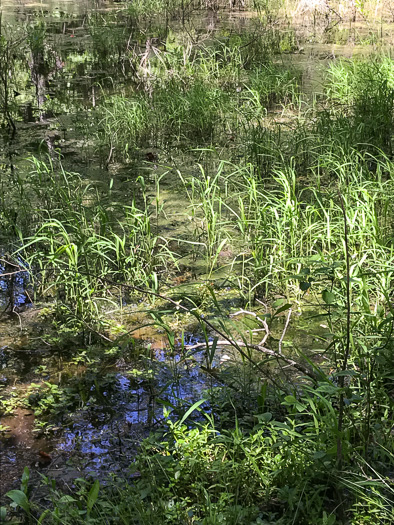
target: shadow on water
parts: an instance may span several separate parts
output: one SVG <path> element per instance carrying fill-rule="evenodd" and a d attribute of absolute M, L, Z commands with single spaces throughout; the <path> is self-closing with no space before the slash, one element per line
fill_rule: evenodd
<path fill-rule="evenodd" d="M 140 341 L 143 354 L 137 361 L 129 361 L 122 358 L 101 365 L 98 370 L 79 364 L 68 364 L 56 352 L 43 349 L 27 350 L 22 346 L 24 341 L 27 347 L 27 338 L 10 338 L 9 343 L 0 349 L 0 359 L 2 388 L 0 396 L 11 401 L 8 405 L 12 410 L 12 414 L 5 413 L 0 419 L 1 430 L 0 440 L 3 474 L 0 488 L 2 496 L 15 485 L 24 467 L 29 465 L 33 470 L 47 473 L 61 484 L 83 473 L 105 478 L 108 471 L 120 472 L 127 467 L 135 454 L 139 443 L 155 428 L 165 423 L 163 408 L 168 407 L 176 414 L 181 415 L 195 401 L 201 399 L 205 390 L 216 386 L 217 382 L 201 370 L 201 364 L 205 363 L 204 351 L 195 351 L 188 355 L 170 352 L 165 336 L 145 327 L 136 337 L 143 335 L 144 339 Z M 224 351 L 219 350 L 211 366 L 219 366 L 220 358 Z M 196 338 L 191 335 L 185 337 L 185 344 L 196 344 Z M 25 400 L 12 407 L 13 397 Z M 41 424 L 43 418 L 50 418 L 50 424 L 46 427 Z"/>

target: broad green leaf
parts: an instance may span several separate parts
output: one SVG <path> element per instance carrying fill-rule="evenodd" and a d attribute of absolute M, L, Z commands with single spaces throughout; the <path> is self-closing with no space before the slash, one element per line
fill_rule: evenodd
<path fill-rule="evenodd" d="M 326 289 L 322 291 L 322 297 L 323 301 L 327 304 L 332 304 L 336 302 L 336 298 L 334 294 Z"/>
<path fill-rule="evenodd" d="M 216 308 L 220 310 L 220 306 L 217 300 L 216 295 L 212 286 L 207 286 L 207 289 L 211 296 L 214 302 Z"/>
<path fill-rule="evenodd" d="M 360 375 L 358 374 L 360 373 L 355 370 L 343 370 L 338 372 L 332 375 L 336 376 L 334 377 L 345 376 L 350 376 L 352 377 Z"/>
<path fill-rule="evenodd" d="M 26 495 L 23 491 L 19 490 L 11 490 L 6 494 L 14 503 L 22 508 L 26 513 L 30 513 L 30 505 L 28 499 Z"/>
<path fill-rule="evenodd" d="M 140 497 L 141 499 L 145 499 L 151 492 L 152 489 L 149 487 L 147 487 L 140 491 Z"/>
<path fill-rule="evenodd" d="M 69 495 L 63 495 L 58 501 L 58 503 L 69 503 L 77 501 L 72 497 Z"/>
<path fill-rule="evenodd" d="M 165 406 L 165 407 L 169 407 L 173 409 L 177 408 L 176 407 L 174 404 L 167 400 L 161 398 L 157 398 L 156 401 L 161 404 Z"/>
<path fill-rule="evenodd" d="M 311 283 L 305 281 L 301 281 L 303 282 L 300 282 L 300 288 L 302 291 L 306 291 L 310 288 L 311 284 Z"/>
<path fill-rule="evenodd" d="M 291 304 L 287 303 L 279 308 L 279 309 L 275 311 L 274 316 L 278 315 L 283 312 L 289 310 L 292 306 Z"/>
<path fill-rule="evenodd" d="M 268 412 L 265 413 L 257 415 L 257 419 L 260 421 L 269 422 L 272 418 L 272 413 Z"/>
<path fill-rule="evenodd" d="M 100 486 L 99 481 L 100 480 L 96 480 L 93 484 L 88 494 L 87 507 L 87 511 L 89 515 L 94 505 L 97 500 L 98 495 Z"/>
<path fill-rule="evenodd" d="M 277 421 L 273 421 L 272 424 L 272 426 L 279 428 L 281 428 L 289 431 L 292 429 L 285 423 Z"/>
<path fill-rule="evenodd" d="M 50 510 L 48 509 L 46 509 L 41 515 L 38 520 L 38 525 L 41 525 L 44 521 L 45 518 L 50 514 Z"/>
<path fill-rule="evenodd" d="M 285 299 L 281 298 L 274 301 L 274 302 L 272 306 L 274 307 L 272 308 L 277 308 L 281 306 L 285 301 Z"/>
<path fill-rule="evenodd" d="M 26 466 L 23 471 L 21 483 L 22 485 L 23 491 L 26 493 L 29 480 L 30 476 L 30 471 L 28 467 Z"/>
<path fill-rule="evenodd" d="M 336 394 L 339 390 L 339 388 L 333 384 L 327 384 L 322 384 L 315 390 L 318 392 L 332 394 Z"/>
<path fill-rule="evenodd" d="M 212 344 L 211 348 L 208 347 L 207 350 L 208 364 L 210 368 L 212 365 L 216 350 L 218 339 L 218 337 L 215 337 Z"/>
<path fill-rule="evenodd" d="M 202 399 L 193 404 L 187 411 L 183 416 L 180 422 L 180 426 L 184 422 L 193 411 L 197 409 L 200 405 L 206 401 L 205 399 Z"/>

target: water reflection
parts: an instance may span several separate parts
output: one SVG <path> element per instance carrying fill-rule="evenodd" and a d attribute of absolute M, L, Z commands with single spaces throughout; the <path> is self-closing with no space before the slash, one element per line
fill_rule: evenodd
<path fill-rule="evenodd" d="M 37 14 L 51 14 L 54 19 L 64 16 L 71 15 L 82 15 L 87 13 L 94 9 L 109 9 L 117 3 L 110 0 L 78 0 L 78 3 L 74 0 L 2 0 L 3 21 L 8 22 L 12 22 L 16 20 L 26 20 L 29 16 Z"/>
<path fill-rule="evenodd" d="M 10 257 L 10 255 L 0 250 L 0 306 L 3 310 L 3 312 L 18 312 L 25 306 L 31 305 L 31 298 L 29 292 L 29 277 L 28 272 L 23 269 L 24 266 L 22 260 L 18 260 Z"/>

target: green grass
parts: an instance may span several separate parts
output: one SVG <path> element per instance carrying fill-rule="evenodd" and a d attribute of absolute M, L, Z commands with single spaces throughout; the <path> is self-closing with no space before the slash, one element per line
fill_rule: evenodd
<path fill-rule="evenodd" d="M 111 304 L 118 305 L 119 295 L 113 292 L 124 282 L 132 282 L 138 286 L 157 287 L 157 274 L 170 264 L 171 254 L 166 248 L 166 241 L 152 231 L 150 212 L 146 207 L 144 179 L 140 179 L 139 205 L 132 195 L 129 204 L 101 198 L 99 188 L 85 183 L 79 175 L 70 173 L 33 158 L 29 180 L 21 180 L 14 194 L 14 207 L 18 208 L 13 228 L 18 231 L 21 245 L 14 253 L 23 256 L 25 266 L 36 286 L 36 292 L 41 296 L 54 298 L 67 305 L 76 320 L 95 323 L 105 315 L 105 309 Z M 28 190 L 31 196 L 29 203 L 25 202 L 24 195 Z"/>
<path fill-rule="evenodd" d="M 392 460 L 393 451 L 381 446 L 370 452 L 374 457 L 374 466 L 359 451 L 361 441 L 349 418 L 344 452 L 345 470 L 339 471 L 336 462 L 338 429 L 336 404 L 339 387 L 328 378 L 312 387 L 304 384 L 302 393 L 265 389 L 250 424 L 237 418 L 236 411 L 240 408 L 232 401 L 235 429 L 222 428 L 210 414 L 200 423 L 185 422 L 201 403 L 193 405 L 181 420 L 173 421 L 169 410 L 165 410 L 167 432 L 153 434 L 143 442 L 126 478 L 113 478 L 109 487 L 78 479 L 72 496 L 64 495 L 45 476 L 52 508 L 42 510 L 25 496 L 29 485 L 9 494 L 27 513 L 33 523 L 38 515 L 48 523 L 72 524 L 85 522 L 98 524 L 110 522 L 128 524 L 148 524 L 154 520 L 161 524 L 200 523 L 211 525 L 229 523 L 259 524 L 263 523 L 291 525 L 296 517 L 299 524 L 373 523 L 374 518 L 384 525 L 393 520 L 393 487 L 386 473 L 385 462 Z M 348 413 L 355 416 L 362 406 L 359 399 L 349 406 Z M 387 421 L 378 433 L 390 430 Z M 346 502 L 342 501 L 342 495 L 346 493 Z M 353 393 L 358 392 L 355 384 Z"/>
<path fill-rule="evenodd" d="M 367 61 L 354 60 L 350 61 L 340 60 L 333 63 L 327 72 L 326 91 L 329 104 L 334 108 L 331 119 L 334 125 L 338 115 L 339 119 L 344 118 L 349 119 L 349 124 L 346 130 L 347 140 L 358 144 L 365 149 L 371 150 L 371 146 L 382 150 L 391 156 L 392 150 L 394 103 L 394 62 L 388 55 L 381 57 L 374 57 Z M 333 135 L 341 128 L 341 119 L 339 124 Z"/>
<path fill-rule="evenodd" d="M 167 335 L 171 351 L 176 353 L 177 332 L 162 319 L 166 314 L 179 332 L 187 315 L 206 344 L 206 369 L 221 386 L 204 393 L 204 405 L 185 406 L 183 414 L 165 407 L 163 429 L 143 443 L 129 473 L 106 486 L 84 480 L 67 496 L 44 477 L 51 503 L 46 510 L 29 499 L 26 474 L 20 491 L 10 493 L 11 499 L 25 511 L 27 523 L 94 523 L 277 524 L 387 524 L 393 521 L 392 445 L 393 385 L 394 162 L 393 157 L 394 62 L 387 56 L 374 56 L 368 60 L 334 61 L 326 70 L 322 96 L 312 101 L 302 90 L 302 72 L 280 60 L 280 53 L 292 46 L 263 25 L 256 33 L 225 31 L 201 44 L 182 33 L 172 35 L 142 60 L 137 51 L 130 51 L 131 85 L 120 94 L 106 94 L 104 102 L 94 112 L 107 166 L 114 160 L 130 164 L 131 194 L 114 197 L 113 184 L 86 183 L 84 176 L 64 171 L 60 164 L 32 159 L 32 168 L 2 184 L 0 220 L 8 240 L 29 271 L 37 297 L 56 299 L 58 323 L 82 326 L 90 334 L 106 326 L 108 311 L 121 308 L 127 290 L 144 289 L 146 298 L 158 293 L 164 313 L 150 307 L 156 325 Z M 309 353 L 290 339 L 282 355 L 282 339 L 272 335 L 272 327 L 308 301 L 329 331 L 318 353 Z M 196 285 L 205 288 L 205 299 L 194 305 L 188 291 L 182 298 L 170 283 L 177 271 L 176 258 L 193 273 L 202 272 Z M 127 7 L 134 17 L 177 12 L 184 7 L 180 3 L 138 2 Z M 158 149 L 166 165 L 133 172 L 141 150 Z M 224 368 L 212 366 L 219 339 L 238 353 L 239 361 Z M 232 318 L 239 305 L 249 310 L 240 312 L 268 336 L 259 347 L 250 326 Z M 221 286 L 229 286 L 238 295 L 235 303 L 218 301 Z M 261 1 L 257 7 L 266 18 L 278 5 Z M 178 231 L 171 221 L 184 222 Z"/>
<path fill-rule="evenodd" d="M 157 49 L 142 68 L 139 61 L 136 68 L 140 87 L 136 93 L 126 98 L 118 95 L 106 98 L 105 105 L 98 110 L 102 115 L 99 122 L 99 131 L 102 142 L 111 151 L 125 158 L 139 148 L 158 147 L 172 148 L 178 143 L 185 148 L 224 142 L 224 134 L 233 134 L 238 137 L 241 131 L 254 126 L 254 122 L 264 118 L 275 105 L 284 108 L 297 107 L 300 101 L 300 72 L 293 68 L 273 63 L 272 54 L 279 51 L 278 42 L 268 40 L 271 34 L 257 33 L 257 36 L 232 34 L 226 38 L 214 40 L 211 44 L 194 47 L 189 40 L 181 44 L 175 41 L 165 53 Z M 255 63 L 261 64 L 261 69 L 256 68 Z"/>

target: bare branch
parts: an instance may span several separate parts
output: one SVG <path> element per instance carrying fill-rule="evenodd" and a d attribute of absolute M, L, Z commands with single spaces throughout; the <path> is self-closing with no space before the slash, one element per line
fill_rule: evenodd
<path fill-rule="evenodd" d="M 286 321 L 285 326 L 280 339 L 279 342 L 279 354 L 283 355 L 282 354 L 282 345 L 287 329 L 289 325 L 290 320 L 292 311 L 292 308 L 289 308 L 289 309 Z"/>
<path fill-rule="evenodd" d="M 252 344 L 247 344 L 241 341 L 233 341 L 226 339 L 228 340 L 219 340 L 215 343 L 219 346 L 223 346 L 244 347 L 263 353 L 272 357 L 278 360 L 284 361 L 288 366 L 291 366 L 316 381 L 316 377 L 313 372 L 303 365 L 273 350 L 267 348 L 260 345 Z M 195 349 L 201 347 L 206 347 L 206 342 L 193 345 L 188 345 L 184 347 L 190 350 Z M 209 343 L 210 345 L 214 343 Z"/>

